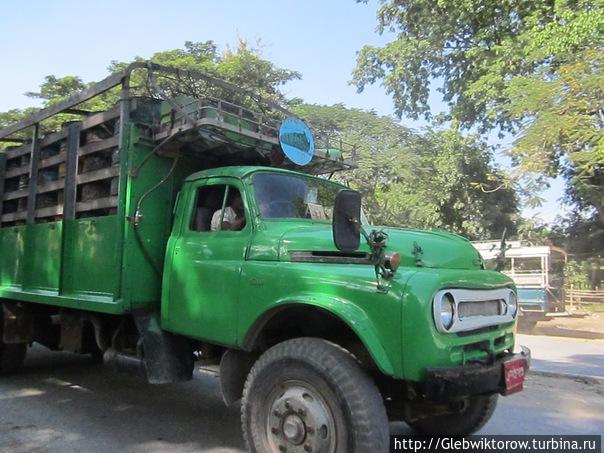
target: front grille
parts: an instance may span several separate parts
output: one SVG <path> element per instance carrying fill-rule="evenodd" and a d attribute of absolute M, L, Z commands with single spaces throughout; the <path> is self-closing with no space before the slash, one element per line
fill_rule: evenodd
<path fill-rule="evenodd" d="M 504 324 L 513 322 L 515 318 L 515 311 L 509 309 L 509 304 L 515 296 L 514 291 L 509 288 L 485 289 L 472 289 L 453 288 L 439 290 L 434 296 L 433 303 L 433 315 L 437 330 L 442 333 L 452 333 L 471 332 L 475 334 L 487 328 L 495 328 Z M 449 314 L 453 308 L 453 317 L 443 317 L 443 308 L 445 303 L 452 307 L 448 309 Z M 443 319 L 448 321 L 445 326 Z"/>
<path fill-rule="evenodd" d="M 460 301 L 458 306 L 459 314 L 459 318 L 462 319 L 469 317 L 484 316 L 495 316 L 504 314 L 503 309 L 505 302 L 501 299 L 492 299 L 494 300 L 472 301 Z"/>

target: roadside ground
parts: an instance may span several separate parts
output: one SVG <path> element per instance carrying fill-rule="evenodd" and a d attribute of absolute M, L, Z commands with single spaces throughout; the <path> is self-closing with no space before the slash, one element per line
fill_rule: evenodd
<path fill-rule="evenodd" d="M 27 358 L 23 373 L 0 379 L 0 452 L 21 453 L 36 451 L 69 453 L 107 451 L 134 452 L 226 452 L 244 452 L 238 408 L 226 408 L 221 401 L 218 378 L 196 371 L 194 381 L 166 386 L 153 386 L 129 376 L 112 373 L 89 358 L 66 353 L 54 353 L 35 346 Z M 480 431 L 485 434 L 599 434 L 604 432 L 604 384 L 584 379 L 529 375 L 523 392 L 500 399 L 492 420 Z M 395 422 L 390 425 L 392 434 L 412 433 L 405 423 Z"/>

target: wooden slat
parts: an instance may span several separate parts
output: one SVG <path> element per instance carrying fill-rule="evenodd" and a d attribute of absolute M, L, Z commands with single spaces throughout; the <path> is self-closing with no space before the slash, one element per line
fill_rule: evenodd
<path fill-rule="evenodd" d="M 21 189 L 21 190 L 6 192 L 4 193 L 3 198 L 5 200 L 9 200 L 27 197 L 29 192 L 28 189 Z"/>
<path fill-rule="evenodd" d="M 91 115 L 91 116 L 81 122 L 81 129 L 88 129 L 102 124 L 108 121 L 118 118 L 120 114 L 120 109 L 118 105 L 109 110 Z M 59 131 L 48 134 L 40 141 L 40 147 L 44 148 L 57 142 L 67 138 L 68 132 L 66 128 Z M 7 150 L 6 154 L 8 159 L 23 156 L 31 153 L 31 144 L 29 143 L 18 148 Z"/>
<path fill-rule="evenodd" d="M 68 130 L 66 166 L 64 200 L 64 208 L 63 213 L 64 219 L 75 219 L 75 211 L 77 191 L 76 181 L 78 166 L 78 153 L 80 142 L 81 123 L 76 123 L 69 125 Z"/>
<path fill-rule="evenodd" d="M 61 178 L 61 179 L 44 184 L 45 185 L 38 186 L 37 190 L 37 194 L 50 192 L 63 189 L 65 183 L 63 178 Z"/>
<path fill-rule="evenodd" d="M 47 217 L 62 215 L 63 211 L 63 207 L 62 205 L 59 205 L 55 206 L 44 208 L 37 209 L 35 214 L 36 218 L 40 218 Z"/>
<path fill-rule="evenodd" d="M 81 156 L 116 147 L 119 145 L 119 136 L 115 136 L 111 137 L 102 141 L 94 142 L 80 147 L 78 154 Z"/>
<path fill-rule="evenodd" d="M 67 135 L 66 129 L 62 129 L 62 130 L 45 135 L 40 141 L 40 148 L 44 148 L 57 142 L 65 139 Z"/>
<path fill-rule="evenodd" d="M 115 106 L 109 110 L 92 115 L 83 121 L 82 120 L 81 129 L 84 130 L 100 125 L 106 122 L 116 118 L 120 116 L 120 110 L 119 106 Z"/>
<path fill-rule="evenodd" d="M 30 164 L 15 168 L 14 168 L 10 170 L 6 171 L 5 177 L 6 179 L 11 178 L 25 174 L 29 173 L 30 169 Z"/>
<path fill-rule="evenodd" d="M 73 107 L 106 91 L 119 84 L 122 80 L 130 71 L 129 66 L 126 70 L 113 74 L 99 82 L 84 90 L 71 96 L 65 100 L 45 109 L 40 110 L 27 118 L 17 122 L 1 130 L 0 131 L 0 139 L 19 131 L 35 125 L 44 120 L 66 109 Z"/>
<path fill-rule="evenodd" d="M 19 220 L 25 220 L 27 217 L 27 211 L 18 211 L 20 212 L 10 213 L 2 215 L 2 222 L 9 222 Z"/>
<path fill-rule="evenodd" d="M 30 224 L 34 222 L 35 218 L 36 193 L 38 177 L 38 166 L 40 154 L 39 139 L 38 135 L 39 133 L 39 124 L 35 124 L 32 137 L 31 150 L 32 148 L 30 163 L 29 186 L 29 191 L 27 201 L 27 223 Z"/>
<path fill-rule="evenodd" d="M 89 172 L 78 175 L 76 179 L 77 185 L 82 184 L 89 183 L 94 181 L 108 179 L 119 175 L 120 168 L 117 166 L 113 167 L 105 168 L 98 170 Z"/>
<path fill-rule="evenodd" d="M 65 158 L 66 154 L 64 153 L 60 153 L 58 154 L 50 157 L 39 161 L 39 168 L 45 168 L 53 166 L 58 165 L 65 162 Z"/>
<path fill-rule="evenodd" d="M 115 196 L 111 197 L 102 198 L 98 199 L 87 202 L 81 202 L 77 203 L 76 208 L 77 212 L 82 212 L 100 209 L 113 207 L 117 207 L 118 201 L 118 197 Z"/>
<path fill-rule="evenodd" d="M 24 144 L 24 145 L 18 148 L 10 149 L 11 150 L 6 150 L 6 157 L 7 159 L 11 159 L 17 157 L 28 154 L 31 152 L 31 145 L 29 144 Z"/>

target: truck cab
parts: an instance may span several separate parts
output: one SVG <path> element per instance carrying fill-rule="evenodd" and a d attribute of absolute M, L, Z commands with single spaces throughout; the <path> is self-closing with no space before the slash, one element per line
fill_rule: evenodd
<path fill-rule="evenodd" d="M 515 344 L 514 333 L 518 310 L 516 285 L 507 275 L 486 269 L 479 253 L 466 238 L 447 232 L 370 225 L 363 214 L 361 194 L 337 182 L 333 172 L 354 168 L 354 150 L 335 140 L 315 138 L 307 124 L 275 104 L 273 115 L 258 114 L 224 99 L 141 98 L 129 94 L 129 78 L 135 69 L 173 77 L 198 77 L 218 84 L 210 76 L 139 62 L 93 87 L 0 132 L 0 139 L 33 127 L 32 138 L 0 156 L 0 297 L 1 311 L 0 374 L 18 371 L 29 345 L 36 342 L 49 348 L 94 355 L 116 370 L 136 373 L 151 383 L 162 384 L 192 379 L 195 366 L 213 367 L 219 373 L 224 402 L 231 405 L 241 400 L 243 434 L 250 452 L 283 451 L 343 452 L 389 451 L 388 420 L 405 420 L 417 433 L 467 435 L 480 429 L 491 417 L 499 396 L 521 391 L 531 354 Z M 120 84 L 123 92 L 117 108 L 91 115 L 47 136 L 39 136 L 39 122 Z M 58 167 L 50 181 L 40 179 L 41 172 Z M 230 87 L 240 95 L 250 95 L 220 80 L 220 88 Z M 19 178 L 28 175 L 27 188 L 19 187 Z"/>

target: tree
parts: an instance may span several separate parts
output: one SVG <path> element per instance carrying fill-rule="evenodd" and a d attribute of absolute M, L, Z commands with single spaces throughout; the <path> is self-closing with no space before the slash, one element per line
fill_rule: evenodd
<path fill-rule="evenodd" d="M 184 48 L 158 52 L 151 57 L 152 61 L 164 65 L 196 70 L 225 79 L 262 96 L 287 105 L 310 122 L 318 135 L 325 135 L 355 144 L 359 153 L 359 168 L 343 178 L 364 194 L 369 216 L 374 223 L 427 228 L 436 227 L 447 228 L 473 238 L 499 236 L 504 225 L 513 232 L 513 220 L 516 213 L 516 197 L 502 173 L 493 166 L 486 146 L 476 137 L 464 138 L 456 130 L 440 131 L 433 130 L 420 134 L 400 125 L 392 118 L 361 110 L 347 108 L 342 105 L 327 106 L 303 104 L 299 99 L 287 100 L 279 88 L 288 81 L 301 76 L 296 72 L 278 68 L 261 58 L 258 49 L 253 49 L 241 41 L 236 49 L 220 53 L 212 41 L 200 43 L 186 42 Z M 166 95 L 218 96 L 223 98 L 227 94 L 202 82 L 157 77 L 157 87 L 150 86 L 145 70 L 133 74 L 132 83 L 134 94 L 158 95 L 157 88 Z M 89 85 L 76 76 L 62 77 L 48 76 L 37 92 L 28 94 L 41 100 L 44 108 Z M 119 90 L 113 90 L 100 97 L 83 103 L 80 107 L 93 111 L 111 107 L 118 100 Z M 0 114 L 0 121 L 12 122 L 28 112 L 13 111 Z M 236 94 L 231 100 L 254 108 L 254 100 Z M 44 125 L 49 129 L 60 127 L 60 122 L 78 117 L 67 115 Z M 111 62 L 110 72 L 121 71 L 128 63 Z"/>
<path fill-rule="evenodd" d="M 228 49 L 221 53 L 213 41 L 199 42 L 186 41 L 184 48 L 157 52 L 149 60 L 163 65 L 200 71 L 231 82 L 240 87 L 279 103 L 285 103 L 285 97 L 281 91 L 282 86 L 287 82 L 302 77 L 298 72 L 279 68 L 261 57 L 260 49 L 252 47 L 245 41 L 240 40 L 236 49 Z M 249 97 L 244 95 L 230 92 L 203 82 L 191 80 L 174 80 L 168 77 L 157 76 L 157 83 L 160 93 L 148 83 L 146 71 L 140 70 L 133 74 L 132 79 L 133 95 L 171 96 L 186 95 L 198 97 L 213 96 L 252 108 L 259 108 L 259 104 Z M 48 75 L 37 92 L 27 92 L 27 96 L 41 100 L 41 108 L 48 107 L 91 85 L 76 76 L 57 77 L 53 75 Z M 99 111 L 107 109 L 114 105 L 119 98 L 119 86 L 100 96 L 80 104 L 78 108 L 91 111 Z M 7 112 L 0 112 L 0 128 L 13 123 L 31 114 L 35 109 L 14 109 Z M 62 114 L 42 122 L 42 133 L 58 130 L 65 121 L 81 119 L 78 115 Z M 123 69 L 131 62 L 120 62 L 112 61 L 108 68 L 110 74 Z M 14 137 L 28 138 L 26 132 Z M 144 61 L 143 57 L 136 57 L 135 61 Z"/>
<path fill-rule="evenodd" d="M 604 162 L 604 77 L 602 63 L 604 59 L 604 2 L 600 0 L 539 0 L 533 1 L 457 0 L 447 1 L 411 0 L 403 2 L 383 0 L 378 16 L 380 31 L 389 30 L 397 33 L 396 39 L 382 47 L 365 46 L 360 52 L 352 80 L 359 90 L 380 80 L 394 99 L 396 113 L 416 118 L 422 115 L 430 117 L 428 99 L 431 83 L 442 81 L 441 93 L 451 109 L 444 119 L 453 119 L 463 128 L 475 128 L 482 133 L 497 128 L 504 132 L 519 133 L 519 138 L 509 152 L 525 172 L 548 177 L 563 173 L 578 200 L 599 212 L 604 226 L 603 186 L 599 183 Z"/>
<path fill-rule="evenodd" d="M 404 127 L 389 117 L 357 109 L 351 109 L 339 104 L 331 106 L 303 104 L 295 107 L 296 113 L 310 122 L 318 134 L 338 138 L 357 146 L 359 168 L 342 176 L 343 181 L 362 192 L 367 215 L 372 223 L 423 228 L 445 228 L 474 239 L 486 239 L 500 236 L 504 227 L 514 235 L 517 212 L 516 195 L 503 174 L 493 165 L 490 154 L 485 144 L 476 137 L 465 137 L 453 129 L 443 131 L 429 130 L 421 134 Z"/>
<path fill-rule="evenodd" d="M 228 48 L 221 54 L 213 41 L 199 42 L 185 42 L 184 48 L 158 52 L 151 56 L 148 60 L 162 65 L 198 71 L 228 81 L 245 90 L 277 103 L 285 103 L 286 99 L 280 88 L 285 84 L 302 76 L 299 72 L 276 67 L 273 63 L 262 58 L 260 48 L 251 46 L 244 40 L 239 40 L 238 45 L 235 49 Z M 264 107 L 247 95 L 235 92 L 195 79 L 182 79 L 176 80 L 171 77 L 157 74 L 156 87 L 149 85 L 146 71 L 138 71 L 133 77 L 132 84 L 136 93 L 157 96 L 171 96 L 186 95 L 198 98 L 208 96 L 219 98 L 256 110 Z M 113 61 L 109 67 L 110 72 L 115 72 L 126 67 L 131 62 L 119 62 Z M 134 61 L 144 61 L 143 57 L 136 57 Z"/>

